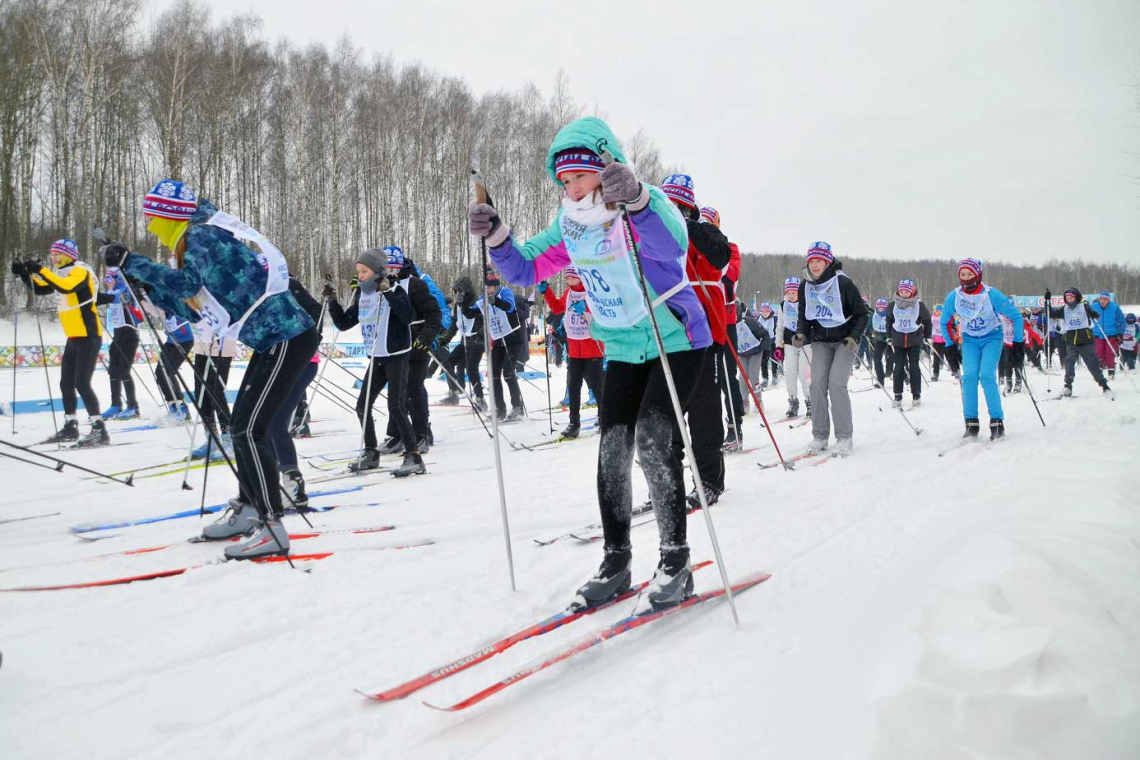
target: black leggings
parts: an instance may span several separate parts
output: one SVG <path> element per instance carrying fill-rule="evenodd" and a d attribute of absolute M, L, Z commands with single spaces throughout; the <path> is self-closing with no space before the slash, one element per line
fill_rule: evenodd
<path fill-rule="evenodd" d="M 718 346 L 720 355 L 718 359 L 721 365 L 718 369 L 719 384 L 728 416 L 733 419 L 733 425 L 738 431 L 742 423 L 744 414 L 743 400 L 738 379 L 736 360 L 734 355 L 737 348 L 737 336 L 734 326 L 729 325 L 728 335 L 731 345 Z"/>
<path fill-rule="evenodd" d="M 600 435 L 597 475 L 598 498 L 607 550 L 626 550 L 630 549 L 630 525 L 632 506 L 632 466 L 635 443 L 649 488 L 659 529 L 661 551 L 687 548 L 687 510 L 683 469 L 684 455 L 672 442 L 679 434 L 665 376 L 659 358 L 642 364 L 610 361 L 604 374 L 604 388 L 599 409 Z M 669 354 L 669 360 L 681 405 L 687 403 L 700 377 L 705 350 L 699 349 Z"/>
<path fill-rule="evenodd" d="M 231 423 L 235 460 L 243 499 L 256 507 L 263 518 L 283 514 L 276 455 L 269 433 L 270 422 L 288 400 L 291 392 L 316 351 L 320 337 L 314 327 L 300 335 L 271 347 L 268 351 L 254 353 L 245 372 L 242 390 L 232 409 Z"/>
<path fill-rule="evenodd" d="M 484 344 L 481 338 L 468 337 L 465 342 L 465 353 L 464 357 L 467 380 L 471 386 L 474 396 L 479 399 L 483 399 L 483 386 L 480 374 L 480 365 L 485 349 Z"/>
<path fill-rule="evenodd" d="M 184 398 L 178 373 L 178 369 L 186 359 L 187 354 L 193 345 L 193 340 L 184 343 L 176 344 L 168 341 L 162 345 L 159 364 L 156 374 L 156 379 L 163 397 L 167 403 L 183 402 Z"/>
<path fill-rule="evenodd" d="M 461 367 L 465 373 L 465 346 L 461 338 L 459 345 L 449 353 L 443 355 L 441 364 L 445 371 L 449 392 L 456 394 L 460 394 L 463 390 L 454 379 L 460 376 Z"/>
<path fill-rule="evenodd" d="M 893 348 L 888 341 L 881 341 L 877 340 L 873 342 L 873 357 L 875 374 L 881 386 L 885 384 L 885 378 L 887 374 L 893 374 L 893 365 L 894 353 Z"/>
<path fill-rule="evenodd" d="M 569 409 L 571 422 L 580 422 L 581 390 L 583 379 L 594 394 L 595 400 L 600 408 L 603 391 L 603 358 L 570 358 L 568 363 L 567 384 L 569 395 Z"/>
<path fill-rule="evenodd" d="M 371 406 L 379 396 L 380 392 L 387 386 L 387 405 L 389 417 L 395 421 L 398 434 L 406 453 L 416 451 L 416 441 L 408 411 L 407 400 L 407 386 L 409 355 L 405 353 L 394 356 L 373 359 L 369 381 L 366 385 L 362 384 L 356 407 L 357 414 L 364 427 L 364 443 L 366 449 L 377 449 L 377 443 Z"/>
<path fill-rule="evenodd" d="M 909 373 L 909 381 L 913 398 L 920 398 L 922 381 L 920 368 L 921 346 L 911 346 L 907 348 L 895 347 L 895 353 L 893 375 L 895 397 L 900 397 L 903 391 L 904 375 Z"/>
<path fill-rule="evenodd" d="M 724 456 L 723 447 L 725 436 L 724 423 L 721 411 L 720 377 L 723 373 L 720 359 L 725 346 L 714 343 L 707 350 L 699 370 L 699 377 L 687 400 L 682 396 L 682 408 L 686 416 L 690 438 L 701 481 L 711 487 L 718 493 L 724 491 Z M 683 456 L 683 444 L 679 431 L 674 431 L 673 447 Z"/>
<path fill-rule="evenodd" d="M 194 396 L 200 408 L 202 420 L 212 428 L 215 424 L 215 418 L 219 419 L 222 432 L 230 430 L 231 414 L 225 390 L 232 361 L 232 357 L 209 357 L 203 354 L 196 354 L 194 358 Z M 206 378 L 206 391 L 202 392 L 202 378 Z M 211 364 L 214 371 L 210 370 Z"/>
<path fill-rule="evenodd" d="M 74 416 L 77 410 L 77 395 L 82 398 L 89 417 L 97 417 L 101 415 L 100 403 L 91 385 L 91 381 L 102 343 L 100 336 L 71 338 L 67 339 L 61 365 L 60 387 L 65 415 Z"/>
<path fill-rule="evenodd" d="M 112 397 L 112 406 L 122 408 L 122 390 L 126 390 L 126 408 L 137 408 L 136 390 L 131 372 L 139 343 L 138 329 L 124 326 L 116 329 L 111 343 L 108 368 Z"/>
<path fill-rule="evenodd" d="M 429 419 L 425 378 L 429 357 L 425 355 L 417 356 L 412 354 L 407 362 L 408 366 L 405 385 L 406 407 L 412 422 L 413 434 L 417 443 L 428 435 Z M 396 416 L 390 415 L 386 430 L 386 437 L 401 437 Z"/>
<path fill-rule="evenodd" d="M 502 382 L 505 380 L 513 408 L 520 408 L 524 405 L 516 373 L 515 358 L 518 352 L 518 344 L 498 340 L 493 343 L 492 357 L 494 368 L 492 383 L 495 406 L 501 413 L 505 413 L 505 406 L 503 400 Z"/>

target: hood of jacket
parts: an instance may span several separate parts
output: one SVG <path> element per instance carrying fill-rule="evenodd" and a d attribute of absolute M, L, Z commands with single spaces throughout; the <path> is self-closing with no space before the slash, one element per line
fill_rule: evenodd
<path fill-rule="evenodd" d="M 552 180 L 561 187 L 562 183 L 558 179 L 555 170 L 555 157 L 559 152 L 574 148 L 585 148 L 598 154 L 608 150 L 618 162 L 625 164 L 627 160 L 613 132 L 604 121 L 596 117 L 588 116 L 579 119 L 565 126 L 558 132 L 549 148 L 546 162 L 548 173 Z M 605 142 L 599 147 L 600 140 Z"/>

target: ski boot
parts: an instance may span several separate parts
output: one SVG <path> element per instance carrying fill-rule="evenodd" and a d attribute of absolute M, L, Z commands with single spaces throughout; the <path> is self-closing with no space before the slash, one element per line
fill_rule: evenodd
<path fill-rule="evenodd" d="M 79 448 L 90 448 L 110 445 L 110 440 L 103 418 L 97 418 L 92 421 L 91 428 L 88 434 L 79 439 L 75 445 Z"/>
<path fill-rule="evenodd" d="M 417 450 L 421 453 L 427 453 L 431 447 L 431 443 L 428 436 L 426 435 L 418 439 L 417 444 Z"/>
<path fill-rule="evenodd" d="M 485 400 L 482 396 L 477 396 L 475 400 L 475 404 L 477 409 L 485 414 L 488 410 L 488 406 Z"/>
<path fill-rule="evenodd" d="M 1005 384 L 1005 395 L 1010 395 L 1013 391 L 1012 381 L 1007 380 Z"/>
<path fill-rule="evenodd" d="M 64 426 L 56 432 L 57 433 L 41 442 L 43 444 L 77 442 L 79 438 L 79 432 L 78 421 L 74 419 L 67 419 Z"/>
<path fill-rule="evenodd" d="M 1064 397 L 1070 397 L 1073 395 L 1072 390 L 1072 386 L 1070 383 L 1066 383 L 1062 391 L 1061 396 Z M 1106 385 L 1101 387 L 1107 387 Z"/>
<path fill-rule="evenodd" d="M 707 483 L 703 483 L 702 486 L 706 504 L 711 506 L 717 502 L 721 491 L 719 491 Z M 698 509 L 702 506 L 700 500 L 696 487 L 686 496 L 686 502 L 690 511 Z"/>
<path fill-rule="evenodd" d="M 380 465 L 379 460 L 381 452 L 374 449 L 365 449 L 356 460 L 348 464 L 348 472 L 362 472 L 379 469 Z"/>
<path fill-rule="evenodd" d="M 255 507 L 238 499 L 231 499 L 227 509 L 219 519 L 204 528 L 202 532 L 202 539 L 208 541 L 231 539 L 238 536 L 248 535 L 261 525 L 261 518 Z"/>
<path fill-rule="evenodd" d="M 790 419 L 799 416 L 799 400 L 796 396 L 789 399 L 789 407 L 786 413 L 785 417 Z"/>
<path fill-rule="evenodd" d="M 442 405 L 458 405 L 460 398 L 458 393 L 454 391 L 450 391 L 439 403 Z"/>
<path fill-rule="evenodd" d="M 308 499 L 302 474 L 299 470 L 290 470 L 282 473 L 283 489 L 291 501 L 290 506 L 296 509 L 302 509 L 308 506 Z"/>
<path fill-rule="evenodd" d="M 991 436 L 989 440 L 995 441 L 1004 437 L 1004 423 L 1002 419 L 991 419 L 989 424 Z"/>
<path fill-rule="evenodd" d="M 842 457 L 847 457 L 853 452 L 853 440 L 850 438 L 843 438 L 841 439 L 837 439 L 833 452 L 835 456 Z"/>
<path fill-rule="evenodd" d="M 738 426 L 728 426 L 725 439 L 722 445 L 722 449 L 727 452 L 732 452 L 739 451 L 742 447 L 742 438 L 738 432 Z"/>
<path fill-rule="evenodd" d="M 817 455 L 828 449 L 828 438 L 817 438 L 813 437 L 812 443 L 810 445 L 808 451 L 808 455 Z"/>
<path fill-rule="evenodd" d="M 180 403 L 172 402 L 167 404 L 167 412 L 171 421 L 180 424 L 184 422 L 188 416 L 188 409 L 184 402 Z"/>
<path fill-rule="evenodd" d="M 513 422 L 526 419 L 527 417 L 525 409 L 521 406 L 515 406 L 505 418 L 505 422 Z"/>
<path fill-rule="evenodd" d="M 400 453 L 403 447 L 402 443 L 398 437 L 387 437 L 384 441 L 375 451 L 380 455 L 388 455 Z"/>
<path fill-rule="evenodd" d="M 965 421 L 965 432 L 962 438 L 978 438 L 980 430 L 980 422 L 978 418 L 967 418 Z"/>
<path fill-rule="evenodd" d="M 631 568 L 632 555 L 630 549 L 616 550 L 607 547 L 601 564 L 597 572 L 582 586 L 578 590 L 570 605 L 571 610 L 578 611 L 597 606 L 625 593 L 631 588 Z"/>
<path fill-rule="evenodd" d="M 588 398 L 586 402 L 585 406 L 590 407 L 597 407 L 597 402 L 593 390 L 588 390 Z"/>
<path fill-rule="evenodd" d="M 562 407 L 567 407 L 570 403 L 569 392 L 567 388 L 563 399 L 559 402 Z"/>
<path fill-rule="evenodd" d="M 1105 396 L 1111 400 L 1115 400 L 1115 393 L 1111 390 L 1109 385 L 1106 382 L 1101 385 L 1102 392 Z"/>
<path fill-rule="evenodd" d="M 1021 376 L 1019 375 L 1016 381 L 1012 392 L 1016 394 L 1021 393 L 1023 388 Z"/>
<path fill-rule="evenodd" d="M 913 396 L 912 401 L 911 409 L 917 408 L 921 406 L 921 397 L 917 396 Z"/>
<path fill-rule="evenodd" d="M 130 420 L 137 419 L 141 417 L 137 404 L 129 405 L 113 418 L 116 420 Z"/>
<path fill-rule="evenodd" d="M 278 517 L 258 526 L 259 530 L 246 542 L 227 547 L 224 553 L 226 559 L 254 559 L 287 554 L 290 548 L 290 540 L 287 532 Z"/>
<path fill-rule="evenodd" d="M 769 380 L 766 378 L 764 378 L 761 383 L 760 387 L 763 391 L 763 389 L 767 389 L 769 386 Z"/>
<path fill-rule="evenodd" d="M 1107 372 L 1107 379 L 1110 380 L 1115 380 L 1115 369 L 1108 369 Z"/>
<path fill-rule="evenodd" d="M 121 406 L 117 405 L 112 405 L 102 412 L 101 417 L 105 420 L 114 418 L 122 412 Z"/>
<path fill-rule="evenodd" d="M 891 409 L 900 409 L 902 406 L 902 398 L 901 394 L 896 394 L 892 402 Z"/>
<path fill-rule="evenodd" d="M 805 399 L 805 417 L 809 419 L 811 418 L 811 404 L 810 399 Z"/>
<path fill-rule="evenodd" d="M 304 423 L 291 428 L 289 432 L 290 436 L 294 438 L 306 438 L 312 435 L 311 429 L 309 424 L 306 420 Z"/>
<path fill-rule="evenodd" d="M 568 425 L 560 434 L 560 439 L 574 439 L 578 437 L 580 433 L 580 423 L 578 419 L 571 419 Z"/>
<path fill-rule="evenodd" d="M 634 614 L 639 615 L 676 606 L 692 595 L 694 585 L 692 576 L 688 548 L 662 551 L 660 561 L 653 578 L 642 594 Z"/>
<path fill-rule="evenodd" d="M 404 459 L 401 465 L 397 467 L 392 471 L 392 475 L 398 478 L 407 477 L 411 475 L 420 475 L 428 473 L 419 452 L 409 452 L 404 455 Z"/>

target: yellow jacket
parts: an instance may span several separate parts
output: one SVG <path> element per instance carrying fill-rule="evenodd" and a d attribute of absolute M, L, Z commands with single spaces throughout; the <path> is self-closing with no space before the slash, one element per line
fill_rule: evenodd
<path fill-rule="evenodd" d="M 98 285 L 95 273 L 83 263 L 77 261 L 63 268 L 57 273 L 45 267 L 29 274 L 37 294 L 56 292 L 64 295 L 58 301 L 58 310 L 62 327 L 69 338 L 100 336 L 104 334 L 97 308 Z"/>

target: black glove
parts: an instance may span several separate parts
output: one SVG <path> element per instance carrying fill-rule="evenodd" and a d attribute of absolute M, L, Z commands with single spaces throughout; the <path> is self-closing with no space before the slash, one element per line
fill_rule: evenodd
<path fill-rule="evenodd" d="M 1010 358 L 1011 366 L 1017 369 L 1023 369 L 1025 357 L 1024 342 L 1015 342 L 1010 348 Z"/>
<path fill-rule="evenodd" d="M 100 248 L 100 253 L 105 263 L 109 267 L 119 267 L 126 258 L 129 253 L 128 249 L 120 243 L 113 242 L 105 245 Z"/>
<path fill-rule="evenodd" d="M 412 343 L 412 350 L 427 352 L 430 350 L 430 343 L 425 340 L 422 336 L 417 336 Z"/>
<path fill-rule="evenodd" d="M 26 272 L 30 275 L 38 273 L 42 269 L 44 268 L 42 263 L 36 259 L 32 258 L 24 260 L 23 264 Z"/>
<path fill-rule="evenodd" d="M 336 300 L 337 296 L 336 288 L 330 283 L 326 283 L 321 292 L 322 297 L 327 300 Z"/>
<path fill-rule="evenodd" d="M 17 261 L 13 261 L 10 267 L 12 274 L 22 278 L 27 276 L 27 271 L 23 262 Z"/>

